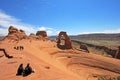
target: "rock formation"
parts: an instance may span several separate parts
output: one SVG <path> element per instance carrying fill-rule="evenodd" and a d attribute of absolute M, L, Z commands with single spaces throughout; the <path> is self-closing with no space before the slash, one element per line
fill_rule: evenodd
<path fill-rule="evenodd" d="M 81 49 L 89 53 L 89 51 L 86 45 L 82 44 L 80 45 L 80 49 Z"/>
<path fill-rule="evenodd" d="M 87 46 L 91 48 L 93 48 L 99 51 L 103 51 L 109 55 L 113 57 L 115 57 L 116 53 L 117 50 L 109 48 L 105 46 L 97 45 L 92 44 L 79 41 L 75 40 L 72 40 L 72 41 L 81 45 L 84 44 Z"/>
<path fill-rule="evenodd" d="M 29 36 L 29 39 L 32 40 L 40 40 L 41 38 L 41 37 L 34 35 L 36 34 L 31 33 Z"/>
<path fill-rule="evenodd" d="M 14 26 L 10 26 L 8 30 L 9 34 L 8 32 L 8 35 L 14 34 L 12 33 L 17 33 L 18 31 L 18 29 L 13 27 Z"/>
<path fill-rule="evenodd" d="M 3 40 L 10 40 L 15 41 L 19 42 L 17 41 L 25 39 L 36 40 L 48 40 L 47 34 L 46 31 L 37 31 L 36 35 L 32 33 L 28 36 L 26 34 L 23 29 L 22 31 L 21 29 L 19 30 L 16 28 L 12 26 L 10 26 L 8 30 L 8 35 L 6 36 L 5 37 Z"/>
<path fill-rule="evenodd" d="M 72 48 L 71 41 L 69 37 L 66 32 L 62 31 L 59 33 L 57 40 L 58 38 L 57 45 L 58 47 L 64 49 L 71 49 Z M 63 46 L 59 44 L 61 43 L 61 38 L 63 35 L 65 39 L 64 40 L 65 42 Z"/>
<path fill-rule="evenodd" d="M 36 36 L 38 36 L 42 38 L 42 40 L 48 40 L 47 34 L 46 31 L 37 31 Z"/>
<path fill-rule="evenodd" d="M 118 50 L 116 51 L 115 58 L 120 59 L 120 46 L 118 46 Z"/>
<path fill-rule="evenodd" d="M 8 30 L 8 35 L 3 39 L 8 39 L 18 41 L 24 39 L 28 38 L 27 37 L 27 36 L 23 30 L 19 30 L 16 28 L 12 26 L 10 26 Z"/>
<path fill-rule="evenodd" d="M 43 37 L 47 37 L 47 35 L 46 31 L 37 31 L 36 36 L 40 36 L 39 35 Z"/>

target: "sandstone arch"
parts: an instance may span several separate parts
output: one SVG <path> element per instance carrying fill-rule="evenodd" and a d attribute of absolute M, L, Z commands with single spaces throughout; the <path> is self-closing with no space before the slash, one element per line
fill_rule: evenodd
<path fill-rule="evenodd" d="M 71 49 L 72 48 L 71 41 L 69 37 L 66 32 L 62 31 L 61 31 L 58 36 L 57 46 L 60 48 L 65 49 Z M 65 42 L 64 45 L 59 44 L 61 43 L 61 39 L 63 35 L 64 39 Z"/>

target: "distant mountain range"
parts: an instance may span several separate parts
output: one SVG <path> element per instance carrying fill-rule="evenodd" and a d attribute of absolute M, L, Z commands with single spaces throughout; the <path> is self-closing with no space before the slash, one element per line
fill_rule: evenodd
<path fill-rule="evenodd" d="M 83 39 L 96 40 L 120 40 L 120 33 L 114 34 L 104 34 L 100 33 L 98 34 L 89 34 L 75 35 L 70 35 L 70 38 L 73 39 L 83 40 Z M 49 36 L 50 39 L 54 39 L 58 36 Z M 0 40 L 2 40 L 4 37 L 5 36 L 0 36 Z"/>
<path fill-rule="evenodd" d="M 76 39 L 81 40 L 85 39 L 84 40 L 86 39 L 93 40 L 120 40 L 120 33 L 114 34 L 106 34 L 100 33 L 98 34 L 88 34 L 74 35 L 69 35 L 71 39 Z M 58 36 L 49 36 L 50 39 L 54 39 Z"/>
<path fill-rule="evenodd" d="M 99 33 L 101 34 L 86 34 L 73 36 L 69 36 L 72 38 L 70 39 L 76 39 L 80 40 L 84 39 L 95 40 L 120 40 L 120 33 L 116 34 L 105 34 Z"/>

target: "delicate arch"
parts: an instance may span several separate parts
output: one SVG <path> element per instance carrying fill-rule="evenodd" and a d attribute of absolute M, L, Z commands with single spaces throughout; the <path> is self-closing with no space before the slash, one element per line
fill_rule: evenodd
<path fill-rule="evenodd" d="M 64 49 L 71 49 L 72 48 L 71 41 L 69 37 L 66 32 L 62 31 L 61 31 L 58 36 L 58 40 L 57 43 L 58 47 L 60 47 Z M 65 44 L 62 46 L 60 45 L 61 41 L 61 37 L 64 36 L 65 40 Z"/>

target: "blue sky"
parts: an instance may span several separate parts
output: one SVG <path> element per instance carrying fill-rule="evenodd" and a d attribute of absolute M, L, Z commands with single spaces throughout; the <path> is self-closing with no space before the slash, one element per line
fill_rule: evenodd
<path fill-rule="evenodd" d="M 32 33 L 36 33 L 36 31 L 41 30 L 46 30 L 49 36 L 50 35 L 57 35 L 59 31 L 65 31 L 70 35 L 74 35 L 92 33 L 120 33 L 120 0 L 0 0 L 0 35 L 5 35 L 9 32 L 7 30 L 10 25 L 12 25 L 20 29 L 24 29 L 27 33 L 28 34 L 32 32 Z"/>

